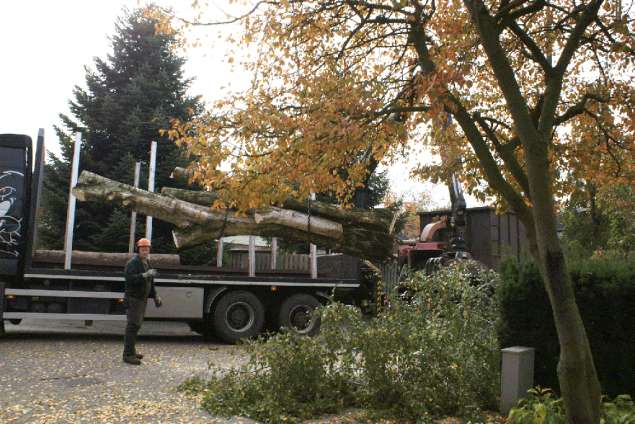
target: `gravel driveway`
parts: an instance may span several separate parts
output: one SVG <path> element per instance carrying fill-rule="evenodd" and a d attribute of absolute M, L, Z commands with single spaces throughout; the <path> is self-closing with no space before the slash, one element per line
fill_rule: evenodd
<path fill-rule="evenodd" d="M 228 420 L 215 419 L 198 408 L 195 402 L 176 392 L 175 388 L 187 378 L 195 375 L 206 377 L 209 361 L 224 367 L 230 367 L 246 359 L 242 348 L 218 343 L 206 343 L 183 323 L 145 322 L 136 349 L 145 355 L 142 366 L 132 366 L 122 363 L 122 342 L 125 322 L 95 322 L 93 326 L 85 326 L 83 322 L 26 320 L 17 326 L 6 323 L 7 335 L 0 342 L 0 423 L 228 423 L 249 422 L 238 419 Z"/>

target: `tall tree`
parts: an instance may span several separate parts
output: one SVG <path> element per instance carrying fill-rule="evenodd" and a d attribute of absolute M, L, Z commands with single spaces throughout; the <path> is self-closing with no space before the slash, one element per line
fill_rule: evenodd
<path fill-rule="evenodd" d="M 192 167 L 194 178 L 224 195 L 228 202 L 244 209 L 281 201 L 288 195 L 301 197 L 328 188 L 344 199 L 364 180 L 369 160 L 386 161 L 429 133 L 426 142 L 446 159 L 441 164 L 422 167 L 424 176 L 440 178 L 453 170 L 474 194 L 493 195 L 515 212 L 527 230 L 533 254 L 545 280 L 560 341 L 559 381 L 570 423 L 599 423 L 600 389 L 583 323 L 575 300 L 556 229 L 556 202 L 581 175 L 590 176 L 599 184 L 633 182 L 635 163 L 633 159 L 635 88 L 635 30 L 632 3 L 607 0 L 460 0 L 338 0 L 320 1 L 256 1 L 245 15 L 230 20 L 243 22 L 244 30 L 237 42 L 256 50 L 246 68 L 255 74 L 250 89 L 219 102 L 202 119 L 175 124 L 171 134 L 199 157 Z M 221 171 L 218 166 L 229 158 L 234 163 L 229 173 Z M 346 179 L 333 169 L 347 168 Z M 367 152 L 366 161 L 358 161 L 359 152 Z"/>
<path fill-rule="evenodd" d="M 60 248 L 63 237 L 72 151 L 72 133 L 79 132 L 83 135 L 80 168 L 93 171 L 131 183 L 133 179 L 135 161 L 142 161 L 142 187 L 146 182 L 151 140 L 157 141 L 156 190 L 167 184 L 174 185 L 169 178 L 172 168 L 186 164 L 182 150 L 158 130 L 168 127 L 170 119 L 188 120 L 201 110 L 200 100 L 187 94 L 190 81 L 183 76 L 184 59 L 177 54 L 178 41 L 175 34 L 155 31 L 160 21 L 151 16 L 158 11 L 151 7 L 125 12 L 116 23 L 115 34 L 111 37 L 112 51 L 105 59 L 95 58 L 94 70 L 86 68 L 85 88 L 76 85 L 70 105 L 71 116 L 61 114 L 62 127 L 56 129 L 62 146 L 60 159 L 51 155 L 45 180 L 45 208 L 44 227 L 42 232 L 43 242 L 49 247 Z M 120 208 L 82 204 L 77 209 L 74 246 L 79 249 L 103 251 L 127 251 L 130 216 Z M 164 252 L 174 250 L 170 224 L 156 221 L 153 226 L 153 243 L 157 251 Z"/>

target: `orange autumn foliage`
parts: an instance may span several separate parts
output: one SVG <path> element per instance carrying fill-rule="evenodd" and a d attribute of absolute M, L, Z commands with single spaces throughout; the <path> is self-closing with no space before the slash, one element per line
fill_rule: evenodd
<path fill-rule="evenodd" d="M 419 176 L 437 181 L 446 179 L 449 171 L 456 171 L 471 194 L 483 198 L 487 195 L 509 202 L 484 171 L 483 154 L 489 156 L 503 180 L 529 204 L 523 184 L 508 164 L 524 169 L 524 154 L 497 78 L 488 62 L 466 6 L 460 1 L 446 0 L 435 2 L 395 1 L 298 1 L 262 2 L 242 19 L 243 32 L 232 38 L 239 49 L 253 48 L 257 53 L 243 66 L 254 75 L 249 90 L 214 103 L 206 115 L 192 122 L 174 122 L 169 134 L 193 154 L 194 179 L 223 194 L 229 204 L 244 208 L 279 202 L 288 195 L 304 198 L 311 192 L 332 191 L 344 201 L 366 179 L 369 161 L 390 163 L 398 153 L 407 155 L 412 144 L 422 143 L 446 159 L 441 164 L 425 164 L 416 171 Z M 607 182 L 633 182 L 633 144 L 635 128 L 634 111 L 633 15 L 618 16 L 615 3 L 609 2 L 598 12 L 597 22 L 586 30 L 586 37 L 569 64 L 554 123 L 551 155 L 556 195 L 568 195 L 576 179 L 592 177 Z M 562 52 L 575 18 L 568 0 L 530 9 L 505 1 L 486 3 L 502 27 L 500 38 L 528 106 L 537 115 L 547 83 L 543 63 Z M 466 142 L 465 128 L 448 120 L 445 113 L 453 113 L 463 107 L 482 136 L 485 153 L 476 153 L 473 145 Z M 414 41 L 418 30 L 424 34 L 429 64 L 424 63 Z M 226 172 L 218 171 L 221 163 L 231 164 Z M 246 2 L 245 11 L 257 3 Z"/>

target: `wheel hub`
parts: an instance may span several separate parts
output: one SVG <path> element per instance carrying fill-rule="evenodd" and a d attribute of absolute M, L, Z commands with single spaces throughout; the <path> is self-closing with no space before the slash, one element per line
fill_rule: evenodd
<path fill-rule="evenodd" d="M 312 318 L 312 313 L 313 309 L 305 305 L 298 305 L 293 308 L 290 312 L 289 318 L 290 317 L 289 321 L 296 331 L 300 333 L 304 333 L 308 332 L 312 329 L 313 325 Z"/>
<path fill-rule="evenodd" d="M 235 302 L 228 307 L 225 316 L 225 322 L 228 327 L 237 332 L 242 332 L 248 330 L 253 324 L 255 320 L 255 311 L 247 302 Z"/>

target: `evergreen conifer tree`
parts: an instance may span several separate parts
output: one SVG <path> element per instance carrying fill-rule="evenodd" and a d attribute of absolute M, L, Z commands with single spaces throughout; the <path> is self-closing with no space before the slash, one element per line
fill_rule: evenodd
<path fill-rule="evenodd" d="M 72 154 L 72 134 L 79 131 L 83 138 L 81 149 L 80 170 L 85 169 L 132 184 L 135 161 L 142 161 L 141 187 L 146 188 L 147 184 L 150 144 L 153 139 L 158 142 L 155 187 L 157 191 L 164 185 L 177 185 L 168 178 L 173 168 L 187 163 L 179 148 L 158 130 L 169 127 L 170 118 L 186 120 L 200 112 L 202 106 L 198 98 L 188 96 L 187 91 L 191 81 L 183 76 L 184 59 L 176 53 L 177 41 L 175 36 L 155 33 L 155 21 L 143 8 L 130 12 L 125 9 L 123 17 L 118 19 L 112 42 L 112 53 L 104 60 L 96 57 L 93 70 L 86 68 L 86 88 L 75 87 L 70 105 L 70 115 L 59 114 L 63 125 L 55 129 L 61 142 L 61 157 L 50 156 L 45 175 L 42 226 L 40 233 L 40 247 L 62 249 Z M 127 211 L 82 202 L 77 208 L 74 241 L 74 248 L 79 250 L 127 252 L 130 219 Z M 174 250 L 169 224 L 155 220 L 153 224 L 153 252 L 170 252 Z M 137 238 L 144 233 L 143 219 L 138 219 Z"/>

